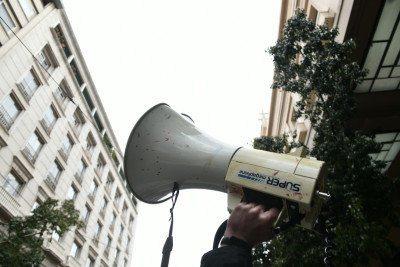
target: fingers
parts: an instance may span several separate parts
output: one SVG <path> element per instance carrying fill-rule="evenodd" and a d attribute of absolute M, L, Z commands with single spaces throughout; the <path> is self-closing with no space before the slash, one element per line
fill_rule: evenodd
<path fill-rule="evenodd" d="M 277 218 L 280 211 L 274 208 L 266 211 L 264 205 L 259 205 L 252 203 L 239 203 L 232 212 L 228 222 L 227 228 L 225 232 L 226 236 L 232 235 L 247 242 L 251 246 L 263 241 L 267 241 L 273 238 L 273 234 L 271 230 L 273 224 Z"/>

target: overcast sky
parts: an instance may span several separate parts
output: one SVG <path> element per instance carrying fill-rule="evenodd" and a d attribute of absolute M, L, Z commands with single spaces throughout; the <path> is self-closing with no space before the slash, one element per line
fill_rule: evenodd
<path fill-rule="evenodd" d="M 248 1 L 228 0 L 141 0 L 63 0 L 69 18 L 94 82 L 122 151 L 123 151 L 132 128 L 143 113 L 158 103 L 168 103 L 176 112 L 188 114 L 200 129 L 223 142 L 239 146 L 251 146 L 252 139 L 260 135 L 260 112 L 269 112 L 270 97 L 273 69 L 271 58 L 265 50 L 274 44 L 277 38 L 281 0 L 252 0 Z M 182 190 L 175 208 L 174 245 L 170 262 L 170 267 L 199 266 L 201 255 L 211 248 L 214 234 L 218 227 L 228 216 L 226 209 L 226 194 L 203 190 Z M 158 205 L 140 204 L 138 222 L 135 235 L 132 267 L 160 266 L 162 248 L 169 229 L 169 210 L 171 202 Z"/>

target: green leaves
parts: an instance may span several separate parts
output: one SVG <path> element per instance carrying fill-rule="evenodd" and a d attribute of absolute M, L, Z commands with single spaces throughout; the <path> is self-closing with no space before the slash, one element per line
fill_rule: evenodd
<path fill-rule="evenodd" d="M 54 231 L 61 235 L 70 230 L 72 226 L 83 227 L 83 222 L 79 220 L 79 211 L 74 208 L 74 204 L 72 200 L 66 200 L 60 204 L 57 200 L 49 198 L 35 209 L 30 216 L 12 218 L 7 226 L 6 233 L 0 235 L 0 266 L 40 266 L 44 258 L 41 247 L 43 243 L 45 234 L 51 235 Z"/>
<path fill-rule="evenodd" d="M 307 19 L 305 14 L 301 11 L 288 20 L 283 30 L 283 38 L 277 41 L 276 45 L 267 50 L 273 57 L 275 68 L 275 79 L 271 88 L 299 94 L 300 99 L 296 104 L 296 116 L 309 120 L 316 133 L 310 155 L 326 162 L 328 169 L 328 190 L 334 198 L 325 209 L 331 214 L 335 215 L 337 223 L 332 230 L 335 234 L 336 252 L 333 260 L 336 265 L 352 265 L 367 264 L 370 259 L 385 261 L 389 256 L 393 247 L 388 238 L 388 230 L 399 222 L 399 216 L 393 208 L 390 196 L 399 186 L 397 182 L 390 181 L 383 171 L 384 164 L 379 161 L 372 161 L 369 154 L 376 153 L 380 150 L 380 145 L 376 143 L 372 135 L 356 131 L 349 126 L 348 122 L 354 114 L 356 107 L 353 92 L 355 86 L 361 82 L 367 71 L 361 70 L 357 63 L 348 61 L 355 45 L 351 39 L 339 44 L 336 40 L 338 29 L 330 29 L 325 25 L 320 26 Z M 297 266 L 321 266 L 323 262 L 325 244 L 323 240 L 326 232 L 317 233 L 295 227 L 281 234 L 265 247 L 268 252 L 263 261 L 274 266 L 292 266 L 295 261 Z M 262 137 L 255 140 L 254 148 L 282 153 L 288 149 L 287 136 L 282 137 Z"/>

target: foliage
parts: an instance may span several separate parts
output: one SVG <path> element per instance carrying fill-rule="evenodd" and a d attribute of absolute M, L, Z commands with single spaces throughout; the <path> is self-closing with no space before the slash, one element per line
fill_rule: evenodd
<path fill-rule="evenodd" d="M 315 131 L 314 144 L 310 154 L 318 159 L 326 162 L 328 169 L 328 190 L 335 198 L 326 206 L 335 217 L 336 224 L 332 230 L 335 234 L 336 251 L 334 261 L 337 265 L 367 265 L 370 258 L 383 259 L 389 255 L 392 248 L 387 236 L 390 225 L 383 225 L 383 218 L 396 218 L 388 223 L 397 223 L 398 216 L 394 214 L 390 194 L 398 186 L 383 173 L 384 163 L 372 160 L 369 155 L 380 151 L 380 145 L 375 142 L 373 136 L 353 130 L 348 123 L 356 109 L 353 93 L 354 88 L 366 74 L 355 62 L 350 62 L 350 55 L 356 44 L 351 40 L 340 43 L 334 41 L 339 32 L 336 28 L 330 29 L 325 25 L 319 26 L 308 20 L 303 12 L 299 11 L 286 24 L 283 31 L 284 37 L 267 51 L 273 56 L 275 67 L 275 77 L 272 88 L 299 94 L 300 98 L 296 105 L 296 116 L 309 119 Z M 272 253 L 268 253 L 268 261 L 277 266 L 292 266 L 295 261 L 297 266 L 319 266 L 323 263 L 324 236 L 318 233 L 296 228 L 282 233 L 267 246 Z M 257 148 L 265 149 L 285 146 L 280 139 L 266 141 L 265 146 L 257 143 Z"/>
<path fill-rule="evenodd" d="M 264 150 L 277 153 L 284 153 L 293 149 L 294 148 L 298 147 L 303 146 L 303 144 L 295 142 L 294 140 L 295 140 L 297 136 L 296 132 L 292 133 L 287 133 L 282 136 L 283 137 L 277 136 L 272 137 L 266 136 L 259 137 L 254 139 L 253 146 L 255 149 Z M 289 137 L 292 141 L 289 143 L 288 141 Z"/>
<path fill-rule="evenodd" d="M 58 201 L 49 198 L 32 211 L 31 216 L 21 217 L 13 217 L 8 224 L 5 224 L 6 228 L 5 232 L 0 234 L 0 266 L 41 266 L 41 262 L 45 259 L 41 247 L 43 243 L 45 235 L 51 235 L 54 231 L 61 236 L 74 226 L 80 227 L 84 225 L 79 219 L 79 211 L 75 209 L 73 200 L 65 200 L 60 206 Z"/>

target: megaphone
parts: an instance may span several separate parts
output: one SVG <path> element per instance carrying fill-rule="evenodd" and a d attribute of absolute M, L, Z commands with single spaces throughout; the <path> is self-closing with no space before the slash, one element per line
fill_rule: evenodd
<path fill-rule="evenodd" d="M 294 223 L 312 230 L 322 205 L 322 199 L 329 196 L 324 193 L 326 180 L 326 168 L 324 162 L 305 158 L 300 155 L 281 154 L 253 149 L 239 147 L 222 142 L 206 134 L 197 127 L 189 116 L 177 113 L 169 105 L 162 103 L 153 107 L 144 114 L 135 125 L 129 137 L 125 151 L 124 160 L 125 175 L 128 183 L 135 197 L 144 202 L 151 204 L 162 203 L 172 191 L 175 184 L 179 184 L 179 189 L 207 189 L 228 193 L 228 210 L 232 210 L 240 201 L 255 202 L 276 207 L 281 210 L 275 225 Z"/>

